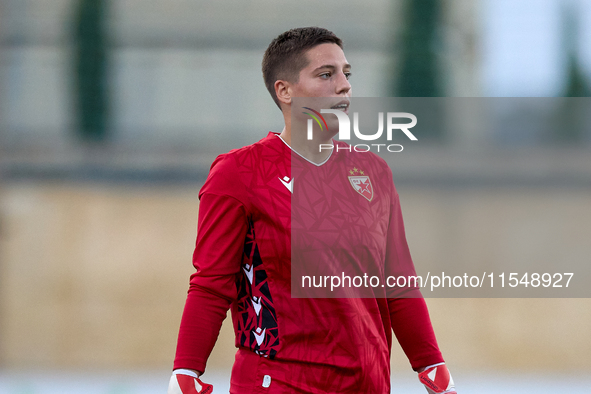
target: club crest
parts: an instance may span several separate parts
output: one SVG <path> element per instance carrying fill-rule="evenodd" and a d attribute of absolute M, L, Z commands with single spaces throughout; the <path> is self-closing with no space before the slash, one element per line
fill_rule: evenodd
<path fill-rule="evenodd" d="M 365 175 L 365 171 L 354 168 L 349 170 L 349 174 L 348 178 L 354 190 L 364 197 L 370 202 L 373 198 L 373 187 L 370 180 L 369 176 Z"/>

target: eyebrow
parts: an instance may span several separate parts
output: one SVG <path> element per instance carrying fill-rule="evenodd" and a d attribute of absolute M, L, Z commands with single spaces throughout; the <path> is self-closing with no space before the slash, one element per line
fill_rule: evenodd
<path fill-rule="evenodd" d="M 323 65 L 315 69 L 313 72 L 316 72 L 322 69 L 328 68 L 329 69 L 334 70 L 337 68 L 333 65 L 327 64 L 328 65 Z M 352 68 L 351 67 L 351 65 L 347 63 L 348 64 L 345 64 L 343 68 L 348 69 Z"/>

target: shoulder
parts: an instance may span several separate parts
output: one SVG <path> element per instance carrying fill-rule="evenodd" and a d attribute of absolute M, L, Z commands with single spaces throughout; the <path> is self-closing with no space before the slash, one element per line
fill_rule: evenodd
<path fill-rule="evenodd" d="M 245 166 L 249 163 L 249 159 L 256 158 L 269 154 L 274 151 L 280 151 L 283 144 L 275 133 L 269 132 L 267 136 L 252 144 L 236 149 L 234 149 L 217 157 L 212 164 L 211 169 L 221 165 L 224 168 L 231 166 L 238 168 Z"/>
<path fill-rule="evenodd" d="M 222 195 L 239 196 L 243 196 L 248 181 L 258 169 L 262 161 L 268 160 L 267 157 L 276 155 L 278 150 L 278 139 L 273 133 L 269 133 L 266 137 L 255 143 L 247 146 L 232 150 L 216 157 L 211 166 L 209 174 L 205 184 L 201 190 L 200 195 L 207 192 Z"/>

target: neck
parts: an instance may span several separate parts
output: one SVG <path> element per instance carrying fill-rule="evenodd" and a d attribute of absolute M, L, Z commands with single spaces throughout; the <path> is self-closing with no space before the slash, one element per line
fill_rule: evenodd
<path fill-rule="evenodd" d="M 305 158 L 310 161 L 317 164 L 323 163 L 325 161 L 330 157 L 333 149 L 320 149 L 320 146 L 327 147 L 328 145 L 333 146 L 332 138 L 319 138 L 315 135 L 312 140 L 308 140 L 305 135 L 292 135 L 291 126 L 291 121 L 290 116 L 285 116 L 285 126 L 280 136 L 292 149 Z"/>

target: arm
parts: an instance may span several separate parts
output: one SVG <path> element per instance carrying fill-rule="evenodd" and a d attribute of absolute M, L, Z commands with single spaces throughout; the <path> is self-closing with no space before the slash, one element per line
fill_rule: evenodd
<path fill-rule="evenodd" d="M 419 372 L 419 378 L 429 393 L 455 393 L 453 380 L 445 364 L 437 343 L 426 304 L 416 283 L 406 288 L 393 290 L 389 292 L 388 304 L 389 308 L 391 325 L 397 339 L 415 371 Z M 392 183 L 392 198 L 386 259 L 386 271 L 387 275 L 410 277 L 416 274 L 406 239 L 401 209 L 397 192 Z"/>
<path fill-rule="evenodd" d="M 413 369 L 418 370 L 427 366 L 444 362 L 438 346 L 424 299 L 422 298 L 403 298 L 389 299 L 388 302 L 392 327 L 395 335 L 402 348 L 409 360 Z M 417 289 L 418 296 L 421 296 Z"/>
<path fill-rule="evenodd" d="M 193 260 L 196 271 L 191 277 L 189 290 L 179 332 L 174 369 L 189 369 L 201 373 L 205 370 L 206 362 L 215 344 L 223 321 L 231 302 L 237 297 L 235 281 L 236 275 L 239 273 L 247 227 L 247 217 L 243 205 L 233 197 L 204 192 L 201 196 L 198 224 L 198 235 Z"/>
<path fill-rule="evenodd" d="M 419 380 L 423 383 L 430 394 L 436 394 L 447 393 L 452 394 L 456 393 L 453 380 L 439 350 L 428 312 L 426 304 L 418 289 L 409 291 L 405 296 L 414 298 L 394 298 L 388 300 L 391 324 L 396 337 L 409 360 L 413 369 L 419 373 Z"/>

